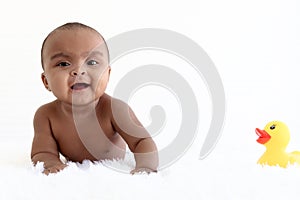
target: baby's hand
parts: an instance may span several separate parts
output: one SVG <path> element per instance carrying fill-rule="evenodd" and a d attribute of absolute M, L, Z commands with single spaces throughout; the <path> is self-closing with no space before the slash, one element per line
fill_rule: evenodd
<path fill-rule="evenodd" d="M 132 175 L 137 174 L 141 174 L 145 173 L 149 174 L 153 172 L 155 172 L 156 174 L 157 170 L 153 170 L 149 168 L 136 168 L 130 172 Z"/>
<path fill-rule="evenodd" d="M 47 175 L 49 175 L 51 173 L 56 173 L 62 170 L 66 167 L 68 166 L 65 164 L 58 164 L 60 165 L 55 165 L 44 169 L 43 173 Z"/>

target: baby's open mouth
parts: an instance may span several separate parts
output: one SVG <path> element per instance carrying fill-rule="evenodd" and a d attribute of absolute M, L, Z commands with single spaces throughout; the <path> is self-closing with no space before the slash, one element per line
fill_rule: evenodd
<path fill-rule="evenodd" d="M 70 87 L 72 88 L 70 89 L 75 90 L 81 90 L 86 88 L 90 86 L 89 84 L 85 83 L 76 83 Z"/>

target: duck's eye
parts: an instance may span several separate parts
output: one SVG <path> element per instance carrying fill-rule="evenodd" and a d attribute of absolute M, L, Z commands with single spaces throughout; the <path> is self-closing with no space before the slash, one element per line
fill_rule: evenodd
<path fill-rule="evenodd" d="M 277 126 L 274 125 L 270 126 L 271 131 L 272 130 L 276 128 L 275 127 Z"/>

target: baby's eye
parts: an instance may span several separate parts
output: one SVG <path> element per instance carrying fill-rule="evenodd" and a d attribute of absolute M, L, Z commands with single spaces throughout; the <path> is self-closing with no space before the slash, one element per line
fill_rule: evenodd
<path fill-rule="evenodd" d="M 90 60 L 86 63 L 89 65 L 97 65 L 98 63 L 98 62 L 94 60 Z"/>
<path fill-rule="evenodd" d="M 64 67 L 71 65 L 67 62 L 61 62 L 59 63 L 55 66 Z"/>

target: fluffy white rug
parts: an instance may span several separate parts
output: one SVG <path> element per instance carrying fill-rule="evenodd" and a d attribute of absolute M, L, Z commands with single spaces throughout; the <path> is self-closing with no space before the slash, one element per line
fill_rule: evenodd
<path fill-rule="evenodd" d="M 160 199 L 178 199 L 199 200 L 216 199 L 221 200 L 226 199 L 230 200 L 235 199 L 299 199 L 300 171 L 300 167 L 294 166 L 284 169 L 277 167 L 262 167 L 256 164 L 256 155 L 252 157 L 239 157 L 240 153 L 232 151 L 230 157 L 226 157 L 228 152 L 225 153 L 222 148 L 217 148 L 215 153 L 204 160 L 198 160 L 193 149 L 189 152 L 177 162 L 168 168 L 161 171 L 156 174 L 151 174 L 131 175 L 127 173 L 122 173 L 111 168 L 115 167 L 129 172 L 133 166 L 133 162 L 130 157 L 123 161 L 108 161 L 103 164 L 99 163 L 94 164 L 87 161 L 82 164 L 69 163 L 69 167 L 57 174 L 52 174 L 48 176 L 41 174 L 42 166 L 32 167 L 29 157 L 30 148 L 30 142 L 19 141 L 1 142 L 0 167 L 0 200 L 9 200 L 14 199 L 18 200 L 53 199 L 83 199 L 87 200 L 98 199 L 108 200 L 113 199 L 147 200 Z"/>

